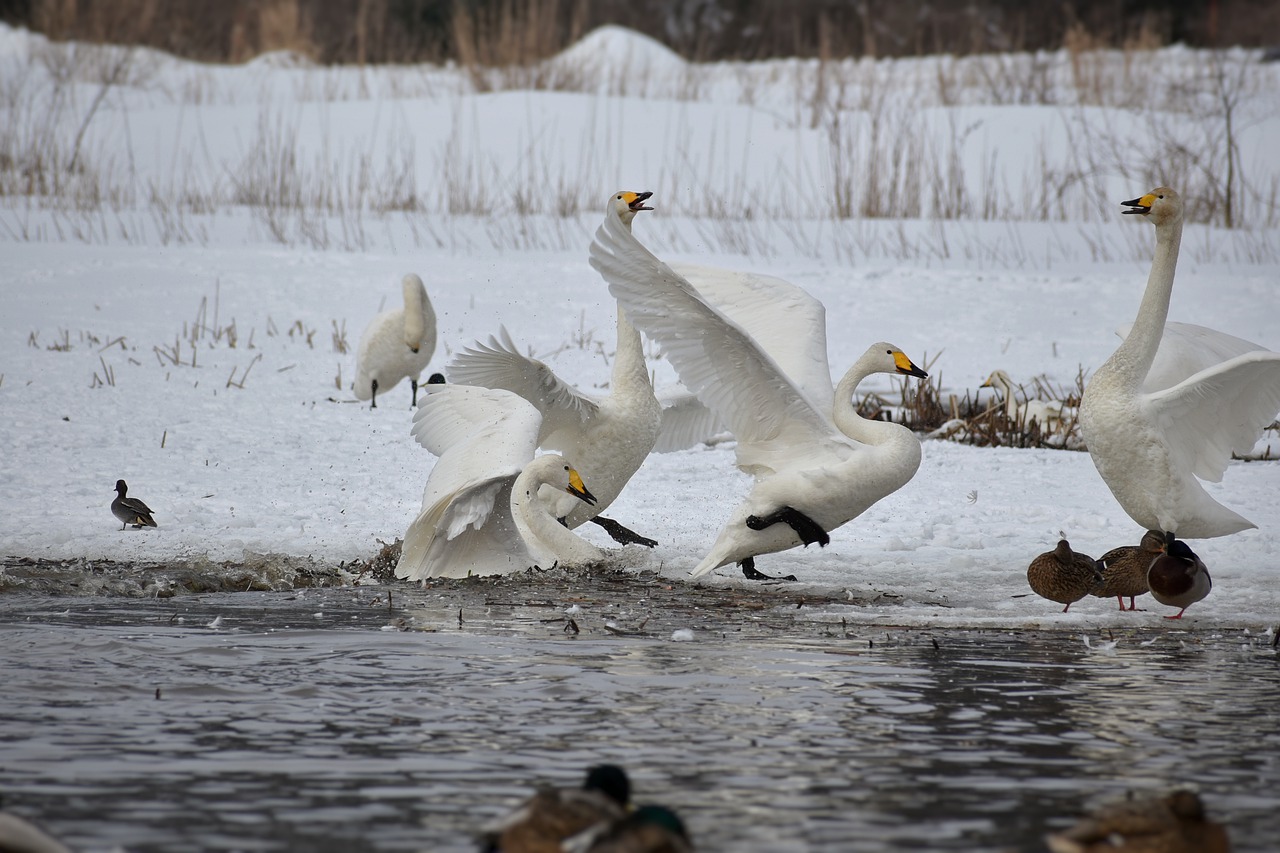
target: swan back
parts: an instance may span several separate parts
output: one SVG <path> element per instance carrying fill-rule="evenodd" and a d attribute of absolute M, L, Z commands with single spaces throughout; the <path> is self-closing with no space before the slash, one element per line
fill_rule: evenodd
<path fill-rule="evenodd" d="M 357 372 L 353 387 L 356 399 L 367 400 L 374 396 L 373 381 L 377 381 L 378 393 L 385 393 L 405 378 L 416 381 L 429 362 L 436 346 L 436 317 L 420 276 L 409 274 L 402 278 L 403 307 L 380 313 L 373 318 L 362 333 L 357 352 Z"/>

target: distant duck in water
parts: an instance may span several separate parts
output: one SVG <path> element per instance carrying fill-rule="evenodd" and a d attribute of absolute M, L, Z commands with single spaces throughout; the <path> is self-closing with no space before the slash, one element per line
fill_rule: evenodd
<path fill-rule="evenodd" d="M 1166 618 L 1179 619 L 1190 605 L 1207 597 L 1212 587 L 1211 578 L 1206 566 L 1184 541 L 1175 539 L 1173 533 L 1166 533 L 1165 537 L 1164 554 L 1156 558 L 1151 564 L 1147 574 L 1147 582 L 1153 597 L 1159 602 L 1168 606 L 1181 608 L 1177 614 Z"/>
<path fill-rule="evenodd" d="M 484 830 L 481 839 L 481 853 L 549 853 L 561 851 L 565 840 L 596 825 L 621 819 L 625 815 L 630 797 L 630 780 L 623 769 L 614 765 L 600 765 L 589 769 L 581 788 L 543 788 L 507 816 Z"/>
<path fill-rule="evenodd" d="M 126 526 L 131 525 L 136 529 L 158 526 L 152 516 L 152 510 L 142 501 L 136 498 L 127 497 L 127 483 L 122 479 L 118 479 L 115 488 L 117 495 L 111 505 L 112 514 L 122 522 L 122 531 Z"/>
<path fill-rule="evenodd" d="M 1063 611 L 1067 612 L 1071 604 L 1089 594 L 1099 587 L 1103 581 L 1098 562 L 1087 556 L 1073 551 L 1066 539 L 1062 537 L 1054 550 L 1037 556 L 1030 564 L 1027 571 L 1027 578 L 1032 590 L 1042 597 L 1065 605 Z"/>
<path fill-rule="evenodd" d="M 1050 853 L 1229 853 L 1230 844 L 1226 827 L 1207 818 L 1200 796 L 1190 790 L 1177 790 L 1163 796 L 1136 796 L 1131 791 L 1125 799 L 1102 806 L 1093 814 L 1082 819 L 1073 828 L 1045 837 Z"/>
<path fill-rule="evenodd" d="M 569 853 L 691 853 L 694 849 L 682 820 L 672 809 L 660 805 L 644 805 L 616 821 L 599 825 L 565 841 L 562 848 Z"/>
<path fill-rule="evenodd" d="M 1117 597 L 1120 611 L 1125 609 L 1123 598 L 1127 595 L 1130 599 L 1128 610 L 1136 610 L 1134 598 L 1149 591 L 1147 575 L 1153 561 L 1164 553 L 1165 536 L 1157 531 L 1147 531 L 1138 546 L 1124 546 L 1107 551 L 1098 561 L 1102 568 L 1103 584 L 1090 594 L 1101 598 Z"/>

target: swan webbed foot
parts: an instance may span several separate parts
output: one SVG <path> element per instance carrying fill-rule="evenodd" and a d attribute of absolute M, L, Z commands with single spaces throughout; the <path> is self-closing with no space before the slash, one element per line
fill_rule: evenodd
<path fill-rule="evenodd" d="M 754 568 L 754 557 L 748 557 L 738 563 L 745 578 L 750 580 L 763 581 L 773 580 L 774 581 L 789 581 L 794 582 L 798 580 L 795 575 L 776 576 L 771 576 L 763 573 Z"/>
<path fill-rule="evenodd" d="M 790 506 L 786 506 L 766 516 L 749 515 L 744 522 L 750 529 L 761 530 L 780 522 L 788 524 L 802 541 L 805 546 L 815 543 L 824 548 L 831 540 L 826 531 L 808 516 Z"/>
<path fill-rule="evenodd" d="M 613 520 L 602 516 L 595 516 L 590 520 L 603 528 L 613 540 L 623 545 L 636 544 L 651 548 L 655 547 L 658 543 L 633 531 Z"/>

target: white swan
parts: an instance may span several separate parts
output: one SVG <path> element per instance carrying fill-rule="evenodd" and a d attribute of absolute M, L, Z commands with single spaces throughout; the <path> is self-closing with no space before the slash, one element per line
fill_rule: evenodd
<path fill-rule="evenodd" d="M 591 247 L 591 261 L 637 326 L 660 343 L 685 385 L 719 416 L 737 438 L 737 465 L 757 478 L 754 487 L 723 528 L 710 552 L 691 572 L 695 577 L 736 561 L 748 577 L 762 577 L 754 568 L 754 556 L 814 542 L 828 544 L 827 531 L 836 529 L 909 481 L 921 462 L 920 442 L 910 430 L 892 423 L 865 420 L 856 413 L 851 399 L 860 380 L 877 371 L 926 377 L 896 346 L 875 343 L 848 371 L 833 391 L 826 356 L 824 310 L 811 296 L 806 303 L 810 318 L 802 340 L 776 357 L 689 282 L 645 249 L 616 216 L 607 216 Z M 792 361 L 797 377 L 782 365 Z"/>
<path fill-rule="evenodd" d="M 415 580 L 436 577 L 506 574 L 535 566 L 571 565 L 602 560 L 605 553 L 568 530 L 551 515 L 537 493 L 546 484 L 589 503 L 595 500 L 574 468 L 562 456 L 551 454 L 534 457 L 542 416 L 532 405 L 508 391 L 459 385 L 430 385 L 414 418 L 413 433 L 416 439 L 439 457 L 425 485 L 422 510 L 406 532 L 395 576 Z"/>
<path fill-rule="evenodd" d="M 590 520 L 604 528 L 615 541 L 653 546 L 657 543 L 600 514 L 610 506 L 653 449 L 661 433 L 664 448 L 678 449 L 715 432 L 713 416 L 689 395 L 671 400 L 666 407 L 656 398 L 643 351 L 641 337 L 619 307 L 617 318 L 617 342 L 608 397 L 590 397 L 562 380 L 545 363 L 521 354 L 504 326 L 486 343 L 478 343 L 457 353 L 446 368 L 451 382 L 508 390 L 528 400 L 543 414 L 538 444 L 541 448 L 567 455 L 591 483 L 597 502 L 592 506 L 547 488 L 542 493 L 554 505 L 551 511 L 572 529 Z M 612 195 L 607 207 L 628 230 L 637 212 L 652 209 L 644 204 L 653 194 L 624 191 Z"/>
<path fill-rule="evenodd" d="M 404 307 L 380 313 L 373 318 L 362 333 L 357 353 L 357 373 L 353 388 L 356 398 L 362 400 L 371 400 L 371 408 L 376 407 L 376 396 L 379 391 L 387 392 L 405 377 L 411 380 L 413 406 L 417 405 L 418 378 L 429 362 L 436 345 L 436 318 L 421 278 L 414 274 L 406 274 L 402 280 Z"/>
<path fill-rule="evenodd" d="M 1045 434 L 1061 431 L 1064 418 L 1064 407 L 1061 401 L 1047 401 L 1033 398 L 1019 404 L 1016 396 L 1015 387 L 1007 372 L 1001 369 L 993 371 L 981 387 L 990 387 L 998 389 L 1003 399 L 1006 417 L 1009 423 L 1019 428 L 1026 428 L 1034 419 Z"/>
<path fill-rule="evenodd" d="M 1249 343 L 1202 327 L 1166 326 L 1183 223 L 1183 204 L 1174 190 L 1162 187 L 1125 204 L 1125 214 L 1145 215 L 1156 227 L 1156 248 L 1148 281 L 1136 319 L 1123 342 L 1086 385 L 1080 412 L 1081 430 L 1096 468 L 1126 513 L 1142 527 L 1187 538 L 1207 538 L 1227 535 L 1256 526 L 1209 496 L 1197 479 L 1220 482 L 1233 451 L 1247 454 L 1280 408 L 1280 355 L 1260 348 L 1214 362 L 1213 349 L 1226 353 Z M 1190 375 L 1182 375 L 1198 363 L 1206 365 Z M 1197 337 L 1202 345 L 1186 345 Z"/>

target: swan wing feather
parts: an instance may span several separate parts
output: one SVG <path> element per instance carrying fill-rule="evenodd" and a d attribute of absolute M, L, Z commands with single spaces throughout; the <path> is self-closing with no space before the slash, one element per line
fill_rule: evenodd
<path fill-rule="evenodd" d="M 1202 479 L 1214 482 L 1221 480 L 1233 452 L 1242 455 L 1251 451 L 1260 434 L 1275 418 L 1280 408 L 1280 353 L 1257 349 L 1216 365 L 1194 375 L 1171 387 L 1147 396 L 1145 402 L 1161 425 L 1167 444 L 1176 461 Z"/>
<path fill-rule="evenodd" d="M 504 325 L 496 337 L 491 335 L 486 343 L 477 342 L 459 351 L 445 367 L 449 380 L 454 383 L 506 390 L 518 395 L 533 404 L 542 414 L 542 438 L 562 430 L 581 431 L 583 424 L 595 417 L 598 407 L 597 402 L 562 380 L 543 362 L 521 354 Z"/>
<path fill-rule="evenodd" d="M 659 342 L 685 385 L 720 418 L 738 439 L 738 463 L 748 465 L 753 446 L 781 441 L 787 445 L 827 441 L 838 433 L 828 413 L 820 412 L 808 396 L 741 326 L 703 298 L 690 282 L 670 268 L 637 241 L 612 212 L 598 230 L 590 251 L 590 262 L 601 274 L 635 326 Z"/>
<path fill-rule="evenodd" d="M 720 269 L 690 264 L 670 264 L 671 268 L 687 279 L 704 299 L 739 325 L 824 412 L 833 405 L 833 387 L 827 353 L 825 306 L 801 287 L 781 278 L 758 273 Z"/>
<path fill-rule="evenodd" d="M 1258 344 L 1200 325 L 1167 321 L 1153 362 L 1143 382 L 1143 390 L 1150 393 L 1170 388 L 1195 374 L 1246 353 L 1267 350 Z M 1133 324 L 1127 324 L 1117 329 L 1118 337 L 1127 338 Z"/>
<path fill-rule="evenodd" d="M 726 430 L 715 413 L 700 401 L 697 396 L 687 391 L 674 394 L 664 395 L 659 398 L 662 408 L 662 418 L 657 439 L 652 452 L 664 453 L 690 448 Z"/>

